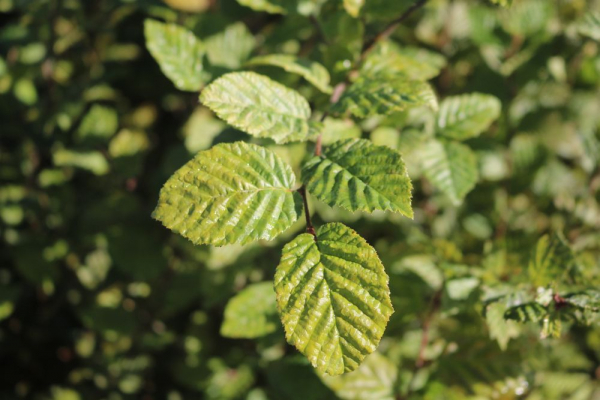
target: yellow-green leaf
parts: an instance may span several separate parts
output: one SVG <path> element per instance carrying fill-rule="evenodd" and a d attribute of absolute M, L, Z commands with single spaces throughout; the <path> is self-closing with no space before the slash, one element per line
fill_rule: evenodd
<path fill-rule="evenodd" d="M 235 127 L 254 136 L 271 139 L 278 143 L 307 140 L 316 133 L 309 123 L 308 119 L 311 113 L 309 104 L 299 93 L 264 76 L 251 72 L 237 72 L 224 75 L 207 86 L 202 92 L 200 100 L 203 104 L 215 112 L 219 117 Z"/>
<path fill-rule="evenodd" d="M 364 139 L 349 139 L 336 142 L 324 149 L 324 157 L 316 156 L 311 159 L 304 165 L 302 170 L 303 180 L 309 192 L 317 198 L 331 206 L 338 206 L 351 211 L 364 211 L 371 212 L 375 210 L 394 211 L 411 218 L 413 214 L 411 206 L 411 193 L 412 185 L 400 153 L 385 146 L 377 146 Z"/>
<path fill-rule="evenodd" d="M 343 94 L 337 103 L 331 107 L 331 112 L 341 114 L 349 113 L 360 118 L 365 118 L 376 115 L 384 115 L 413 107 L 425 105 L 437 110 L 437 99 L 430 85 L 422 81 L 409 79 L 407 76 L 399 74 L 376 73 L 359 77 Z"/>
<path fill-rule="evenodd" d="M 291 226 L 297 219 L 301 211 L 301 200 L 298 194 L 294 191 L 295 177 L 290 166 L 285 163 L 274 153 L 260 146 L 239 142 L 229 144 L 220 144 L 200 153 L 176 172 L 165 184 L 161 190 L 158 204 L 153 214 L 154 218 L 160 221 L 168 228 L 197 244 L 210 244 L 218 246 L 236 243 L 244 244 L 259 239 L 271 240 Z"/>
<path fill-rule="evenodd" d="M 226 27 L 224 31 L 205 39 L 205 47 L 208 59 L 211 65 L 232 69 L 240 68 L 243 63 L 248 59 L 256 44 L 255 38 L 243 23 L 239 22 Z"/>
<path fill-rule="evenodd" d="M 448 97 L 441 102 L 436 124 L 438 133 L 447 137 L 458 140 L 463 140 L 477 136 L 489 128 L 493 121 L 499 117 L 501 109 L 501 104 L 498 98 L 490 95 L 475 93 L 470 94 Z"/>
<path fill-rule="evenodd" d="M 224 316 L 224 320 L 220 330 L 222 336 L 234 338 L 256 338 L 266 335 L 275 331 L 279 325 L 277 314 L 275 295 L 272 282 L 261 282 L 247 287 L 230 300 L 225 309 Z"/>
<path fill-rule="evenodd" d="M 330 82 L 330 77 L 329 73 L 325 67 L 319 63 L 310 60 L 302 59 L 292 55 L 280 54 L 272 54 L 270 55 L 256 57 L 250 60 L 246 65 L 266 65 L 279 67 L 288 72 L 297 74 L 303 77 L 321 91 L 325 93 L 331 93 L 332 89 L 329 84 Z"/>
<path fill-rule="evenodd" d="M 340 223 L 331 223 L 318 228 L 316 238 L 310 234 L 301 234 L 285 246 L 274 280 L 278 308 L 285 330 L 287 340 L 306 356 L 319 371 L 332 375 L 337 375 L 357 369 L 365 356 L 375 351 L 393 311 L 388 284 L 389 279 L 374 249 L 354 231 Z"/>
<path fill-rule="evenodd" d="M 144 28 L 147 48 L 158 63 L 163 72 L 175 85 L 178 89 L 188 91 L 199 91 L 205 80 L 205 74 L 203 71 L 202 59 L 204 54 L 203 46 L 199 39 L 190 31 L 182 27 L 175 24 L 168 24 L 149 19 L 145 21 Z"/>
<path fill-rule="evenodd" d="M 458 142 L 444 142 L 436 140 L 431 140 L 423 146 L 421 157 L 424 174 L 434 186 L 447 195 L 454 204 L 460 204 L 468 192 L 472 190 L 478 179 L 478 173 L 476 156 L 470 148 Z"/>
<path fill-rule="evenodd" d="M 362 7 L 363 7 L 365 0 L 343 0 L 343 4 L 346 11 L 353 17 L 358 17 L 360 13 Z"/>

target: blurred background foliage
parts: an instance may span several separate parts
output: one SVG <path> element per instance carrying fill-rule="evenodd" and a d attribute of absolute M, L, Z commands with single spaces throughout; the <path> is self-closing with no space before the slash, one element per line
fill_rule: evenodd
<path fill-rule="evenodd" d="M 301 0 L 272 3 L 289 7 L 286 16 L 254 12 L 258 0 L 0 0 L 0 395 L 1 399 L 291 399 L 600 399 L 600 331 L 598 320 L 600 269 L 600 2 L 596 0 L 515 0 L 508 10 L 483 0 L 431 0 L 391 36 L 398 45 L 416 47 L 408 59 L 420 61 L 413 70 L 430 78 L 438 97 L 474 92 L 492 94 L 502 101 L 502 116 L 487 133 L 464 142 L 478 154 L 479 182 L 458 206 L 423 178 L 418 145 L 435 130 L 432 114 L 420 109 L 364 121 L 326 120 L 324 140 L 361 136 L 401 150 L 414 183 L 415 221 L 383 213 L 370 215 L 341 213 L 311 199 L 316 222 L 342 221 L 360 232 L 377 250 L 389 274 L 395 312 L 379 348 L 358 371 L 339 377 L 318 377 L 306 360 L 286 344 L 269 285 L 283 244 L 304 228 L 301 222 L 277 241 L 219 248 L 193 245 L 150 219 L 161 184 L 197 152 L 217 143 L 251 139 L 227 126 L 198 104 L 198 94 L 179 91 L 162 73 L 145 46 L 143 23 L 148 18 L 179 23 L 204 41 L 210 76 L 241 68 L 251 55 L 278 53 L 295 54 L 320 62 L 329 70 L 334 84 L 342 80 L 364 41 L 413 3 L 407 0 L 368 0 L 357 12 L 355 1 Z M 297 77 L 271 67 L 250 67 L 300 91 L 316 106 L 327 104 L 328 97 Z M 262 139 L 299 171 L 300 163 L 313 144 L 274 145 Z M 563 249 L 558 270 L 540 272 L 538 262 L 551 249 Z M 560 306 L 568 293 L 570 305 Z"/>

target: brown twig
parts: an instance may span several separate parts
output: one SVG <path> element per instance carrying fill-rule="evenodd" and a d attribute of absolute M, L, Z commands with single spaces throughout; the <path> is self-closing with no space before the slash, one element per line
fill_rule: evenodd
<path fill-rule="evenodd" d="M 306 222 L 306 229 L 308 233 L 312 234 L 315 238 L 316 241 L 317 235 L 316 237 L 316 232 L 312 224 L 309 208 L 307 198 L 306 189 L 304 185 L 297 189 L 297 190 L 300 195 L 301 195 L 303 202 L 305 216 Z"/>
<path fill-rule="evenodd" d="M 365 43 L 362 50 L 360 58 L 361 62 L 375 46 L 379 41 L 383 40 L 388 38 L 400 24 L 404 21 L 414 12 L 424 6 L 427 0 L 418 0 L 401 15 L 397 18 L 389 23 L 383 30 L 370 40 Z"/>

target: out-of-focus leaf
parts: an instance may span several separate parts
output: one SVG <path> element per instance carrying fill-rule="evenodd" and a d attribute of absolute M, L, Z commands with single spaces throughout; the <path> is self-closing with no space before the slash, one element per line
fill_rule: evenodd
<path fill-rule="evenodd" d="M 564 275 L 565 276 L 572 267 L 575 261 L 573 253 L 563 236 L 559 234 L 555 233 L 551 235 L 545 235 L 540 238 L 537 244 L 528 266 L 529 277 L 532 285 L 543 287 Z"/>
<path fill-rule="evenodd" d="M 204 45 L 209 62 L 214 66 L 223 67 L 229 69 L 239 69 L 248 58 L 256 45 L 255 38 L 243 23 L 239 22 L 226 27 L 224 31 L 205 39 Z"/>
<path fill-rule="evenodd" d="M 221 118 L 235 127 L 254 136 L 273 139 L 276 143 L 307 140 L 316 133 L 311 127 L 308 120 L 311 112 L 308 102 L 298 93 L 264 76 L 251 72 L 228 73 L 213 82 L 203 90 L 200 99 L 203 104 L 212 110 Z"/>
<path fill-rule="evenodd" d="M 197 108 L 192 114 L 186 123 L 183 129 L 183 133 L 185 142 L 185 146 L 189 153 L 194 154 L 199 151 L 208 149 L 214 141 L 215 137 L 223 131 L 226 125 L 221 121 L 215 118 L 211 112 L 205 108 Z"/>
<path fill-rule="evenodd" d="M 290 227 L 300 215 L 300 199 L 298 194 L 294 192 L 295 177 L 290 166 L 269 150 L 256 145 L 238 142 L 231 144 L 220 144 L 209 150 L 198 153 L 195 158 L 178 170 L 165 184 L 161 190 L 158 204 L 153 214 L 154 218 L 160 221 L 168 228 L 197 244 L 205 243 L 219 246 L 236 243 L 242 244 L 261 239 L 270 240 Z"/>
<path fill-rule="evenodd" d="M 343 0 L 343 4 L 345 9 L 351 16 L 355 17 L 355 18 L 359 16 L 361 9 L 363 6 L 365 2 L 365 0 Z"/>
<path fill-rule="evenodd" d="M 209 368 L 214 371 L 209 378 L 207 387 L 204 393 L 209 400 L 232 400 L 241 398 L 252 386 L 255 380 L 252 368 L 247 365 L 241 365 L 236 368 L 229 368 L 220 360 L 212 359 L 209 363 Z"/>
<path fill-rule="evenodd" d="M 330 75 L 326 68 L 322 65 L 316 62 L 290 55 L 282 54 L 270 54 L 270 55 L 255 57 L 250 60 L 246 65 L 263 65 L 276 66 L 281 68 L 288 72 L 297 74 L 301 76 L 320 90 L 325 93 L 331 93 L 332 89 L 329 84 L 330 80 Z"/>
<path fill-rule="evenodd" d="M 112 108 L 96 104 L 94 104 L 84 117 L 77 131 L 79 138 L 84 141 L 90 140 L 94 141 L 98 140 L 105 141 L 115 134 L 118 128 L 118 116 L 116 110 Z"/>
<path fill-rule="evenodd" d="M 476 183 L 478 178 L 478 172 L 476 156 L 468 147 L 461 143 L 431 140 L 422 148 L 422 164 L 424 173 L 434 186 L 447 195 L 454 204 L 460 204 L 468 192 L 472 190 Z"/>
<path fill-rule="evenodd" d="M 321 377 L 324 383 L 333 390 L 340 399 L 349 400 L 395 400 L 395 387 L 398 371 L 395 365 L 385 357 L 376 352 L 367 357 L 363 363 L 356 371 L 340 376 L 329 376 L 322 374 Z"/>
<path fill-rule="evenodd" d="M 466 95 L 447 97 L 441 102 L 436 124 L 438 133 L 447 137 L 458 140 L 463 140 L 477 136 L 489 128 L 492 122 L 499 117 L 501 109 L 501 102 L 494 96 L 476 93 Z"/>
<path fill-rule="evenodd" d="M 109 170 L 109 165 L 105 157 L 101 152 L 95 151 L 87 151 L 87 152 L 63 149 L 58 149 L 53 154 L 53 161 L 55 166 L 62 167 L 74 167 L 92 172 L 96 175 L 105 175 Z"/>
<path fill-rule="evenodd" d="M 333 113 L 344 114 L 351 114 L 360 118 L 364 118 L 375 115 L 385 115 L 390 113 L 404 110 L 411 107 L 426 105 L 437 110 L 437 99 L 430 86 L 424 82 L 410 79 L 406 76 L 397 74 L 378 73 L 362 76 L 347 88 L 337 103 L 330 108 Z"/>
<path fill-rule="evenodd" d="M 443 56 L 425 49 L 413 47 L 401 47 L 390 41 L 385 41 L 378 44 L 367 57 L 362 66 L 362 72 L 365 74 L 388 73 L 404 74 L 412 79 L 421 80 L 428 80 L 433 78 L 439 74 L 442 68 L 446 65 L 446 61 Z"/>
<path fill-rule="evenodd" d="M 210 0 L 164 0 L 164 2 L 168 4 L 172 8 L 188 12 L 195 13 L 202 12 L 206 10 L 210 7 Z"/>
<path fill-rule="evenodd" d="M 229 301 L 225 309 L 224 316 L 224 320 L 220 330 L 222 336 L 234 338 L 255 338 L 263 336 L 276 331 L 279 324 L 274 290 L 272 282 L 264 282 L 251 285 L 244 289 Z"/>
<path fill-rule="evenodd" d="M 388 286 L 388 277 L 374 249 L 354 231 L 339 223 L 329 223 L 317 229 L 316 238 L 310 234 L 301 234 L 285 246 L 274 280 L 278 306 L 288 342 L 296 346 L 318 370 L 330 375 L 337 375 L 357 369 L 365 356 L 375 351 L 393 311 Z"/>
<path fill-rule="evenodd" d="M 446 284 L 446 290 L 450 299 L 455 300 L 466 300 L 473 291 L 478 287 L 480 282 L 478 278 L 474 277 L 468 277 L 464 278 L 460 278 L 454 279 L 449 280 Z"/>
<path fill-rule="evenodd" d="M 142 131 L 137 130 L 123 129 L 112 139 L 109 145 L 109 153 L 113 158 L 133 156 L 142 152 L 148 149 L 150 144 L 147 135 Z"/>
<path fill-rule="evenodd" d="M 204 48 L 202 43 L 193 33 L 182 27 L 174 24 L 166 24 L 150 19 L 145 21 L 144 27 L 146 42 L 148 49 L 159 65 L 164 74 L 173 82 L 178 89 L 188 91 L 199 91 L 205 81 L 205 75 L 202 60 L 204 53 Z"/>
<path fill-rule="evenodd" d="M 298 356 L 293 357 L 287 357 L 270 364 L 267 368 L 267 378 L 270 386 L 277 395 L 276 399 L 287 400 L 338 400 L 333 392 L 326 387 L 319 378 L 310 364 L 304 357 Z"/>
<path fill-rule="evenodd" d="M 589 37 L 597 41 L 600 41 L 600 12 L 595 12 L 591 11 L 586 13 L 579 24 L 578 29 L 581 34 Z"/>
<path fill-rule="evenodd" d="M 531 302 L 511 307 L 506 310 L 504 316 L 505 319 L 514 320 L 520 322 L 539 322 L 543 319 L 548 315 L 548 311 L 545 307 L 540 304 L 536 302 Z"/>
<path fill-rule="evenodd" d="M 323 124 L 322 131 L 322 145 L 328 145 L 340 140 L 349 139 L 360 138 L 362 132 L 360 128 L 350 119 L 343 120 L 331 118 L 326 118 Z"/>
<path fill-rule="evenodd" d="M 412 219 L 411 196 L 412 185 L 401 156 L 398 152 L 386 147 L 373 145 L 370 141 L 363 139 L 348 139 L 342 141 L 338 141 L 324 149 L 324 157 L 316 156 L 311 159 L 304 165 L 302 170 L 303 180 L 309 192 L 317 198 L 331 206 L 339 206 L 350 211 L 364 211 L 371 212 L 378 210 L 398 212 Z"/>
<path fill-rule="evenodd" d="M 518 337 L 520 332 L 518 326 L 514 321 L 506 320 L 504 317 L 506 310 L 506 306 L 501 302 L 493 302 L 486 307 L 485 314 L 486 321 L 489 331 L 490 338 L 496 340 L 500 348 L 504 351 L 507 349 L 507 346 L 510 339 Z"/>

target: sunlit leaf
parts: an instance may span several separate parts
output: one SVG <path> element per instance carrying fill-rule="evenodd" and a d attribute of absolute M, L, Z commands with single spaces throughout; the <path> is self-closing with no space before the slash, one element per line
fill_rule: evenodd
<path fill-rule="evenodd" d="M 503 317 L 506 311 L 506 306 L 501 302 L 494 302 L 485 307 L 485 315 L 486 321 L 489 331 L 490 338 L 496 340 L 500 348 L 505 351 L 511 338 L 517 337 L 519 333 L 519 329 L 514 321 L 507 320 Z"/>
<path fill-rule="evenodd" d="M 213 82 L 203 90 L 200 99 L 203 104 L 212 110 L 221 118 L 235 127 L 254 136 L 273 139 L 277 143 L 306 140 L 316 133 L 308 122 L 311 112 L 308 102 L 298 93 L 264 76 L 251 72 L 228 73 Z"/>
<path fill-rule="evenodd" d="M 178 170 L 165 184 L 161 190 L 158 204 L 153 214 L 154 218 L 160 221 L 168 228 L 197 244 L 204 243 L 219 246 L 236 243 L 242 244 L 261 239 L 270 240 L 290 227 L 299 215 L 299 195 L 293 191 L 295 182 L 295 178 L 290 166 L 269 150 L 256 145 L 237 142 L 232 144 L 220 144 L 209 150 L 198 153 L 195 158 Z"/>
<path fill-rule="evenodd" d="M 458 140 L 463 140 L 477 136 L 489 128 L 492 122 L 499 117 L 501 109 L 500 101 L 494 96 L 476 93 L 466 95 L 447 97 L 440 103 L 440 107 L 436 123 L 438 133 L 447 137 Z"/>
<path fill-rule="evenodd" d="M 411 206 L 411 193 L 412 185 L 401 156 L 398 152 L 387 147 L 373 145 L 370 141 L 363 139 L 349 139 L 336 142 L 324 149 L 324 157 L 316 156 L 309 160 L 303 167 L 302 172 L 303 180 L 309 192 L 317 198 L 331 206 L 338 206 L 351 211 L 364 211 L 371 212 L 375 210 L 394 211 L 411 218 L 413 214 Z"/>
<path fill-rule="evenodd" d="M 256 44 L 254 37 L 243 23 L 239 22 L 226 27 L 224 31 L 205 39 L 204 45 L 208 59 L 211 65 L 232 69 L 240 68 L 243 63 L 248 59 Z"/>
<path fill-rule="evenodd" d="M 360 11 L 363 6 L 365 2 L 365 0 L 343 0 L 343 4 L 345 9 L 348 13 L 349 14 L 354 17 L 358 17 L 360 13 Z"/>
<path fill-rule="evenodd" d="M 318 370 L 331 375 L 337 375 L 357 369 L 365 356 L 375 351 L 393 311 L 388 285 L 388 277 L 374 249 L 354 231 L 338 222 L 321 226 L 317 231 L 316 238 L 310 234 L 301 234 L 285 246 L 274 280 L 279 312 L 286 332 L 287 340 L 302 352 Z"/>
<path fill-rule="evenodd" d="M 325 93 L 331 93 L 332 89 L 329 84 L 330 80 L 330 76 L 326 68 L 319 63 L 291 55 L 281 54 L 272 54 L 270 55 L 256 57 L 250 60 L 246 65 L 263 65 L 276 66 L 281 68 L 288 72 L 297 74 L 301 76 L 320 90 Z"/>
<path fill-rule="evenodd" d="M 572 251 L 563 236 L 557 233 L 550 235 L 545 235 L 540 238 L 537 244 L 528 266 L 529 276 L 532 284 L 538 286 L 545 286 L 555 280 L 565 275 L 571 268 L 575 261 Z"/>
<path fill-rule="evenodd" d="M 410 79 L 404 75 L 394 74 L 377 73 L 372 75 L 361 76 L 345 90 L 338 102 L 331 107 L 332 113 L 345 114 L 351 114 L 360 118 L 364 118 L 375 115 L 383 115 L 404 110 L 411 107 L 426 105 L 437 110 L 437 99 L 430 86 L 424 82 Z"/>
<path fill-rule="evenodd" d="M 424 174 L 433 185 L 448 196 L 453 203 L 457 205 L 461 203 L 467 193 L 472 190 L 476 183 L 478 178 L 478 173 L 476 157 L 470 148 L 460 143 L 431 140 L 423 146 L 421 159 Z"/>
<path fill-rule="evenodd" d="M 591 11 L 585 14 L 585 15 L 579 24 L 578 29 L 581 34 L 589 37 L 597 41 L 600 41 L 600 12 L 595 12 Z"/>

